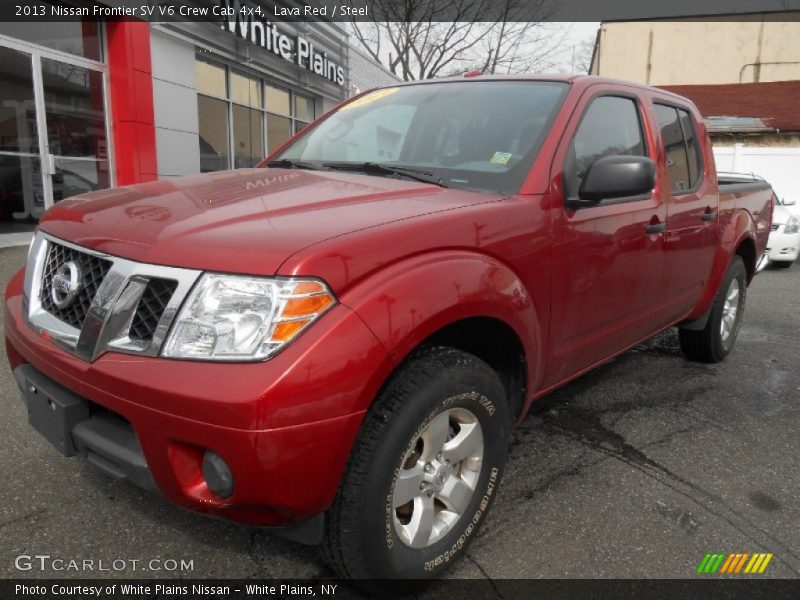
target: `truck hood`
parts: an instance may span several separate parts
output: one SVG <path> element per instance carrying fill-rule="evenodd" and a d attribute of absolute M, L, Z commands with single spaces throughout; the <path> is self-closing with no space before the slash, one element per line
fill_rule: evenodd
<path fill-rule="evenodd" d="M 225 272 L 272 275 L 289 256 L 313 244 L 350 233 L 383 224 L 497 199 L 492 195 L 449 189 L 418 182 L 341 172 L 259 168 L 205 174 L 97 191 L 57 203 L 40 221 L 41 230 L 64 240 L 110 254 L 146 263 Z"/>

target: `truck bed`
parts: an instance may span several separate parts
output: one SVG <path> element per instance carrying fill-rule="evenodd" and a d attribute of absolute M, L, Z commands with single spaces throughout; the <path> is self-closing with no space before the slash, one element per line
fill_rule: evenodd
<path fill-rule="evenodd" d="M 772 211 L 774 199 L 774 193 L 770 184 L 766 181 L 756 176 L 744 174 L 728 173 L 718 174 L 720 212 L 721 218 L 736 219 L 736 213 L 746 211 L 752 219 L 755 227 L 756 247 L 756 257 L 762 256 L 766 248 L 772 220 Z"/>

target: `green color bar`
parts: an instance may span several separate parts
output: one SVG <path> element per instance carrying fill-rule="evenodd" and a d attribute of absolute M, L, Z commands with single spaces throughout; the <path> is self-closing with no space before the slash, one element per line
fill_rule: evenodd
<path fill-rule="evenodd" d="M 711 573 L 711 569 L 717 560 L 720 554 L 714 553 L 709 560 L 703 572 L 707 574 Z"/>
<path fill-rule="evenodd" d="M 712 554 L 706 553 L 704 558 L 697 569 L 696 573 L 701 573 L 705 572 L 704 570 Z"/>
<path fill-rule="evenodd" d="M 720 552 L 719 557 L 715 563 L 714 564 L 710 571 L 712 574 L 716 573 L 721 566 L 724 559 L 725 559 L 726 555 L 725 553 L 721 553 Z"/>

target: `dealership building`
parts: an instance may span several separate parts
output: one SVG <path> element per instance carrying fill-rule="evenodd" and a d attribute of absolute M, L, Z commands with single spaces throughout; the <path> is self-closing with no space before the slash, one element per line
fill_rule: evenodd
<path fill-rule="evenodd" d="M 0 246 L 27 241 L 39 216 L 57 201 L 92 190 L 202 172 L 254 166 L 268 153 L 321 114 L 358 91 L 397 82 L 395 77 L 354 47 L 342 23 L 310 23 L 260 19 L 250 21 L 151 23 L 143 21 L 111 21 L 100 23 L 89 21 L 0 23 Z"/>

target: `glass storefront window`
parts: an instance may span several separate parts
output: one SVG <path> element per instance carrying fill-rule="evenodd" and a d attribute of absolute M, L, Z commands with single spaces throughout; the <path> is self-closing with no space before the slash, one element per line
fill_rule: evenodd
<path fill-rule="evenodd" d="M 264 158 L 263 146 L 263 112 L 237 105 L 233 105 L 233 114 L 234 154 L 234 168 L 242 168 L 253 167 Z"/>
<path fill-rule="evenodd" d="M 39 154 L 31 56 L 11 49 L 0 47 L 0 151 Z"/>
<path fill-rule="evenodd" d="M 262 108 L 261 95 L 261 88 L 259 80 L 248 77 L 232 72 L 231 75 L 231 99 L 235 102 L 241 104 L 258 108 Z"/>
<path fill-rule="evenodd" d="M 198 95 L 199 140 L 200 152 L 201 172 L 206 172 L 229 169 L 229 156 L 228 141 L 229 137 L 228 126 L 228 102 L 202 95 Z"/>
<path fill-rule="evenodd" d="M 4 155 L 0 154 L 0 220 L 3 233 L 32 230 L 34 220 L 39 218 L 45 209 L 44 194 L 42 180 L 41 165 L 39 157 Z"/>
<path fill-rule="evenodd" d="M 90 62 L 101 60 L 101 24 L 75 21 L 51 22 L 33 22 L 0 23 L 0 34 L 14 38 L 12 42 L 0 42 L 0 233 L 22 233 L 21 242 L 47 208 L 66 198 L 110 186 L 112 182 L 105 105 L 104 66 Z"/>
<path fill-rule="evenodd" d="M 267 121 L 268 153 L 270 153 L 291 137 L 291 119 L 273 114 L 267 114 Z"/>
<path fill-rule="evenodd" d="M 80 160 L 65 158 L 55 158 L 55 173 L 52 179 L 54 201 L 57 202 L 79 194 L 110 187 L 109 165 L 107 160 L 96 161 L 92 160 Z"/>
<path fill-rule="evenodd" d="M 288 91 L 268 85 L 266 87 L 267 109 L 270 113 L 286 116 L 290 116 L 290 96 Z"/>
<path fill-rule="evenodd" d="M 227 67 L 207 62 L 204 57 L 198 56 L 196 66 L 198 98 L 199 138 L 202 172 L 255 166 L 269 153 L 306 126 L 314 117 L 314 98 L 268 84 L 262 78 L 241 73 Z"/>
<path fill-rule="evenodd" d="M 50 152 L 55 155 L 105 158 L 107 151 L 102 74 L 98 72 L 58 61 L 42 58 L 42 69 L 47 128 Z"/>
<path fill-rule="evenodd" d="M 202 61 L 197 60 L 196 67 L 197 90 L 202 93 L 222 97 L 227 97 L 226 72 L 225 68 Z"/>
<path fill-rule="evenodd" d="M 294 115 L 296 119 L 307 122 L 313 118 L 314 108 L 313 99 L 295 94 L 295 113 Z"/>
<path fill-rule="evenodd" d="M 100 32 L 100 24 L 89 19 L 72 21 L 64 19 L 57 21 L 42 20 L 33 22 L 17 21 L 0 22 L 0 34 L 13 38 L 77 56 L 97 61 L 102 61 L 102 46 Z"/>

